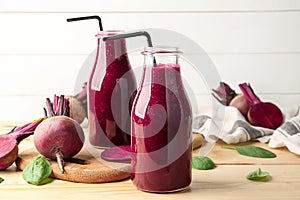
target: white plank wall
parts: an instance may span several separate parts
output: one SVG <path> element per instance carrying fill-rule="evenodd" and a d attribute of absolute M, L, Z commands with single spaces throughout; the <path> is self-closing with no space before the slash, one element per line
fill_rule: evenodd
<path fill-rule="evenodd" d="M 162 28 L 182 33 L 197 43 L 206 51 L 218 70 L 222 80 L 229 83 L 237 89 L 237 83 L 249 81 L 262 99 L 272 101 L 283 107 L 296 105 L 300 105 L 300 0 L 175 0 L 169 1 L 153 0 L 149 1 L 133 0 L 21 0 L 0 0 L 0 121 L 18 121 L 31 120 L 41 115 L 45 97 L 63 93 L 70 94 L 74 93 L 74 86 L 79 72 L 88 55 L 96 48 L 96 42 L 94 36 L 98 29 L 97 22 L 87 22 L 67 23 L 66 18 L 97 14 L 102 17 L 104 29 L 121 29 L 127 31 L 144 28 Z M 195 90 L 195 94 L 200 99 L 197 103 L 201 106 L 209 105 L 211 100 L 208 95 L 204 80 L 198 79 L 188 80 L 189 72 L 185 72 L 186 78 Z M 133 65 L 139 65 L 138 55 L 130 55 Z"/>

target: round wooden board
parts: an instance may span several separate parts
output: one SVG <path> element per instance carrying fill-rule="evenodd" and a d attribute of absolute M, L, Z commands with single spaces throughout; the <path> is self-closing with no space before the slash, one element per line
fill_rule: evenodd
<path fill-rule="evenodd" d="M 130 177 L 131 165 L 128 163 L 118 163 L 105 161 L 100 158 L 100 154 L 101 150 L 96 150 L 97 153 L 93 152 L 94 156 L 87 151 L 84 149 L 73 158 L 65 161 L 64 167 L 65 171 L 64 174 L 61 174 L 58 165 L 55 160 L 50 160 L 53 170 L 52 177 L 68 181 L 84 183 L 100 183 L 116 181 L 122 180 Z M 22 170 L 36 157 L 40 155 L 35 148 L 31 148 L 19 153 L 18 158 L 16 162 L 17 167 Z M 201 134 L 193 134 L 193 149 L 199 148 L 203 142 L 204 138 Z M 98 159 L 94 158 L 98 156 Z"/>
<path fill-rule="evenodd" d="M 61 173 L 55 160 L 50 160 L 53 170 L 51 177 L 56 178 L 63 180 L 82 183 L 100 183 L 116 181 L 122 180 L 130 177 L 130 171 L 131 169 L 130 164 L 124 163 L 116 163 L 108 162 L 100 159 L 97 159 L 86 150 L 83 150 L 73 158 L 65 162 L 64 167 L 65 171 L 64 174 Z M 28 163 L 36 157 L 40 155 L 33 147 L 32 149 L 28 149 L 20 153 L 18 158 L 16 162 L 17 167 L 22 170 L 26 167 Z"/>

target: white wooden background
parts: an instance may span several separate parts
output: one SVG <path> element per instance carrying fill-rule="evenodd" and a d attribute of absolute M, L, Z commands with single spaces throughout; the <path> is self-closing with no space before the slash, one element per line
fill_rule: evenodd
<path fill-rule="evenodd" d="M 300 105 L 300 0 L 172 0 L 168 1 L 156 0 L 146 1 L 136 0 L 5 0 L 0 0 L 0 121 L 10 121 L 31 120 L 41 115 L 45 97 L 63 93 L 73 94 L 75 81 L 82 65 L 86 58 L 95 48 L 96 43 L 94 35 L 98 31 L 97 22 L 66 23 L 66 18 L 90 15 L 100 15 L 105 29 L 117 29 L 130 30 L 144 28 L 162 28 L 177 31 L 189 37 L 196 42 L 208 53 L 220 74 L 221 78 L 233 86 L 245 81 L 250 82 L 262 99 L 272 101 L 281 106 Z M 200 90 L 197 95 L 206 99 L 198 103 L 204 105 L 209 103 L 206 90 Z"/>

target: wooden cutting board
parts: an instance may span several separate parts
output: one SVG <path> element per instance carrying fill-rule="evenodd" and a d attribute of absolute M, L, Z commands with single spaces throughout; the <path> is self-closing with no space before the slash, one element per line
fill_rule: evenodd
<path fill-rule="evenodd" d="M 129 163 L 118 163 L 108 162 L 100 159 L 97 159 L 86 150 L 83 150 L 73 158 L 69 160 L 65 161 L 64 169 L 66 170 L 62 175 L 55 160 L 50 160 L 53 170 L 52 177 L 68 181 L 83 183 L 100 183 L 116 181 L 122 180 L 130 177 L 130 172 L 131 168 Z M 19 156 L 16 162 L 17 167 L 22 170 L 26 167 L 28 163 L 36 157 L 40 155 L 35 148 L 31 148 L 19 153 Z"/>
<path fill-rule="evenodd" d="M 80 152 L 73 158 L 69 160 L 65 161 L 64 169 L 66 170 L 62 175 L 55 160 L 50 160 L 53 170 L 52 177 L 68 181 L 84 183 L 100 183 L 116 181 L 122 180 L 130 177 L 131 167 L 129 163 L 118 163 L 105 161 L 100 158 L 100 154 L 102 150 L 95 150 L 95 152 L 90 153 L 85 149 Z M 36 157 L 40 155 L 35 148 L 31 148 L 19 153 L 18 158 L 16 162 L 17 167 L 22 170 Z M 193 134 L 193 149 L 199 148 L 204 140 L 203 136 L 199 134 Z"/>

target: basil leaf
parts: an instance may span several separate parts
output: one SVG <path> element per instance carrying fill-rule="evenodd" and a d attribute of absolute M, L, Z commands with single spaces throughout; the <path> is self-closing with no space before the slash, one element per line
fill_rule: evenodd
<path fill-rule="evenodd" d="M 196 156 L 192 158 L 192 166 L 194 169 L 203 170 L 209 170 L 214 168 L 215 166 L 214 162 L 209 158 L 204 156 Z"/>
<path fill-rule="evenodd" d="M 269 173 L 267 172 L 260 171 L 262 170 L 259 168 L 257 170 L 250 173 L 246 176 L 247 179 L 255 181 L 268 181 L 269 179 Z"/>
<path fill-rule="evenodd" d="M 0 182 L 1 184 L 4 180 L 1 176 L 0 178 Z"/>
<path fill-rule="evenodd" d="M 33 160 L 27 165 L 23 171 L 23 177 L 27 182 L 35 185 L 39 185 L 44 184 L 49 182 L 50 181 L 46 182 L 44 181 L 50 176 L 52 172 L 52 168 L 50 163 L 45 157 L 41 156 L 39 156 Z"/>
<path fill-rule="evenodd" d="M 233 149 L 237 150 L 241 155 L 249 156 L 249 157 L 266 158 L 275 158 L 276 156 L 277 155 L 272 152 L 263 148 L 254 146 L 228 146 L 224 145 L 226 146 L 222 146 L 222 148 Z"/>

